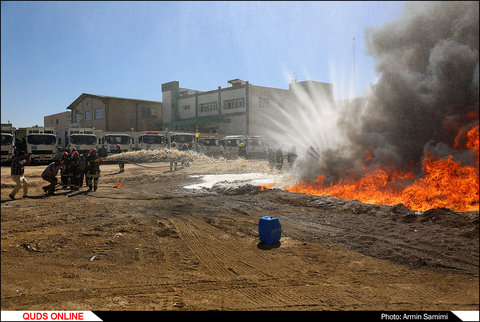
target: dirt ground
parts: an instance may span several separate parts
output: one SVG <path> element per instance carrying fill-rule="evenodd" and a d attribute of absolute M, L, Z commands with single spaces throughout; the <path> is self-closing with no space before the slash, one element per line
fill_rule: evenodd
<path fill-rule="evenodd" d="M 167 162 L 146 163 L 142 166 L 127 164 L 125 173 L 118 173 L 118 165 L 102 164 L 98 191 L 86 193 L 87 188 L 71 193 L 58 187 L 55 196 L 45 197 L 41 188 L 45 183 L 40 176 L 45 166 L 28 166 L 25 171 L 29 184 L 29 199 L 22 199 L 22 190 L 13 201 L 8 196 L 14 186 L 8 166 L 1 169 L 1 310 L 116 310 L 390 310 L 479 310 L 479 212 L 455 213 L 447 209 L 433 210 L 421 214 L 410 211 L 401 205 L 391 206 L 371 205 L 334 198 L 290 193 L 276 189 L 259 192 L 255 186 L 246 185 L 235 188 L 215 187 L 210 189 L 192 190 L 183 187 L 200 181 L 188 175 L 200 174 L 267 171 L 265 161 L 219 162 L 195 163 L 186 168 L 171 172 Z M 258 236 L 258 220 L 265 215 L 278 217 L 282 226 L 281 242 L 270 245 L 260 243 Z"/>

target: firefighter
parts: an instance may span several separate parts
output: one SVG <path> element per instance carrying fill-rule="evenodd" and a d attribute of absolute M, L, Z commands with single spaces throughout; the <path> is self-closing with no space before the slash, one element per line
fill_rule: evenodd
<path fill-rule="evenodd" d="M 293 147 L 288 151 L 287 156 L 287 160 L 289 164 L 291 170 L 292 168 L 293 170 L 293 166 L 295 161 L 297 157 L 296 148 L 295 146 L 291 146 Z"/>
<path fill-rule="evenodd" d="M 107 156 L 107 149 L 105 144 L 104 143 L 100 149 L 99 148 L 98 155 L 99 157 L 106 158 Z"/>
<path fill-rule="evenodd" d="M 272 148 L 270 147 L 268 147 L 268 161 L 270 169 L 273 170 L 273 168 L 275 164 L 275 154 Z"/>
<path fill-rule="evenodd" d="M 283 155 L 283 151 L 278 147 L 275 153 L 275 163 L 276 167 L 278 170 L 282 170 L 283 164 L 283 160 L 284 156 Z"/>
<path fill-rule="evenodd" d="M 80 186 L 80 177 L 82 169 L 81 168 L 81 159 L 79 154 L 78 151 L 74 150 L 71 155 L 70 160 L 71 185 L 70 188 L 71 191 L 78 191 Z"/>
<path fill-rule="evenodd" d="M 86 160 L 86 181 L 89 188 L 88 191 L 91 191 L 93 186 L 93 190 L 96 191 L 97 189 L 98 183 L 98 179 L 100 176 L 100 171 L 99 162 L 103 159 L 99 157 L 98 157 L 96 148 L 92 148 L 89 153 Z"/>
<path fill-rule="evenodd" d="M 120 158 L 118 165 L 119 163 L 119 173 L 120 173 L 124 172 L 124 168 L 125 162 L 121 159 Z M 116 153 L 123 153 L 123 150 L 121 148 L 119 144 L 117 144 L 115 150 Z"/>
<path fill-rule="evenodd" d="M 88 151 L 86 151 L 80 155 L 80 176 L 79 183 L 78 187 L 81 188 L 83 185 L 84 179 L 84 177 L 86 181 L 86 160 L 88 155 Z"/>
<path fill-rule="evenodd" d="M 42 174 L 42 179 L 50 183 L 49 185 L 42 187 L 42 188 L 46 194 L 50 195 L 54 195 L 54 193 L 55 187 L 57 183 L 57 179 L 56 177 L 59 169 L 60 170 L 63 166 L 62 161 L 58 159 L 53 162 L 49 164 Z"/>
<path fill-rule="evenodd" d="M 181 166 L 183 169 L 186 165 L 187 168 L 189 165 L 189 159 L 187 155 L 186 154 L 182 154 L 181 159 Z M 185 143 L 182 147 L 182 151 L 186 152 L 189 150 L 193 149 L 193 145 L 191 141 L 188 145 L 186 144 Z"/>
<path fill-rule="evenodd" d="M 307 157 L 310 163 L 312 161 L 317 161 L 320 157 L 320 153 L 318 152 L 318 148 L 316 148 L 311 145 L 308 149 L 307 152 Z"/>
<path fill-rule="evenodd" d="M 71 177 L 70 170 L 70 157 L 68 152 L 64 150 L 61 160 L 64 167 L 61 168 L 61 175 L 62 189 L 67 189 L 70 183 L 70 175 Z"/>
<path fill-rule="evenodd" d="M 172 156 L 170 158 L 170 172 L 178 170 L 177 169 L 177 159 L 172 153 Z M 174 142 L 171 143 L 171 148 L 174 149 L 176 149 L 176 143 Z"/>
<path fill-rule="evenodd" d="M 239 149 L 239 157 L 244 158 L 246 158 L 246 147 L 244 142 L 240 142 Z"/>

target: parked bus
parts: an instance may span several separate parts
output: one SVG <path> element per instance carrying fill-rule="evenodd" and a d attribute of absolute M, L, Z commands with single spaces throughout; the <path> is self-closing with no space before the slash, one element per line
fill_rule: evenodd
<path fill-rule="evenodd" d="M 223 150 L 221 145 L 220 144 L 220 140 L 214 136 L 202 136 L 198 138 L 198 146 L 199 152 L 204 154 L 210 157 L 219 157 L 223 155 Z"/>
<path fill-rule="evenodd" d="M 223 156 L 226 158 L 235 158 L 239 157 L 240 143 L 245 143 L 246 136 L 242 135 L 228 135 L 223 138 L 220 142 L 220 143 L 222 147 Z"/>
<path fill-rule="evenodd" d="M 54 128 L 50 127 L 31 127 L 25 128 L 26 146 L 25 152 L 31 156 L 32 162 L 50 162 L 56 159 L 57 155 L 56 137 L 55 133 Z"/>
<path fill-rule="evenodd" d="M 181 133 L 173 132 L 168 134 L 169 142 L 169 147 L 171 147 L 172 143 L 175 142 L 176 148 L 176 149 L 181 150 L 192 149 L 194 148 L 195 140 L 195 135 L 192 133 Z"/>
<path fill-rule="evenodd" d="M 57 146 L 60 151 L 65 150 L 71 151 L 74 147 L 80 154 L 90 150 L 92 148 L 96 147 L 97 142 L 97 138 L 92 128 L 68 128 L 67 129 L 59 130 L 57 132 Z"/>
<path fill-rule="evenodd" d="M 144 131 L 136 136 L 134 139 L 134 150 L 157 150 L 165 148 L 167 144 L 166 136 L 161 133 L 162 132 L 156 131 Z"/>
<path fill-rule="evenodd" d="M 8 163 L 12 160 L 14 153 L 15 139 L 14 141 L 15 133 L 15 129 L 12 124 L 1 124 L 1 163 Z"/>
<path fill-rule="evenodd" d="M 257 136 L 248 136 L 246 139 L 246 158 L 248 159 L 261 158 L 265 158 L 266 156 L 266 150 L 262 140 L 261 141 L 261 137 Z"/>
<path fill-rule="evenodd" d="M 128 134 L 124 133 L 107 133 L 99 131 L 100 132 L 96 132 L 97 138 L 97 145 L 99 148 L 104 145 L 107 151 L 107 155 L 118 153 L 116 150 L 116 147 L 118 144 L 123 152 L 127 152 L 132 150 L 133 141 L 134 141 L 132 137 Z"/>

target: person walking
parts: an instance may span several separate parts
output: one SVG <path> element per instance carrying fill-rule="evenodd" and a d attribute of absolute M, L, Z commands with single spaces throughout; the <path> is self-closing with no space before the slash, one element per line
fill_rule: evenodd
<path fill-rule="evenodd" d="M 50 195 L 54 195 L 54 191 L 57 184 L 57 177 L 56 177 L 58 172 L 63 166 L 63 164 L 61 160 L 58 159 L 53 162 L 49 164 L 42 174 L 42 179 L 50 183 L 50 185 L 42 187 L 42 188 L 46 194 Z"/>
<path fill-rule="evenodd" d="M 11 176 L 14 181 L 16 185 L 12 192 L 8 195 L 13 201 L 15 198 L 15 196 L 20 189 L 23 188 L 23 198 L 28 198 L 28 182 L 24 175 L 24 167 L 32 162 L 30 158 L 27 159 L 27 155 L 24 151 L 20 151 L 18 156 L 13 159 L 11 163 Z"/>
<path fill-rule="evenodd" d="M 100 176 L 100 169 L 99 162 L 103 159 L 99 157 L 98 157 L 96 148 L 92 148 L 89 153 L 86 160 L 86 181 L 89 188 L 88 191 L 91 191 L 93 186 L 93 190 L 96 191 L 97 189 L 98 183 L 98 179 Z"/>

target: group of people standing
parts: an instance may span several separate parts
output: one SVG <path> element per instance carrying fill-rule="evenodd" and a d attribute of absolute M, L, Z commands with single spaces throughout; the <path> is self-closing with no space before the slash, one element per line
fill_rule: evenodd
<path fill-rule="evenodd" d="M 282 170 L 284 161 L 284 154 L 283 150 L 279 147 L 274 151 L 271 147 L 268 147 L 267 152 L 267 156 L 269 164 L 270 169 L 273 170 L 274 166 L 277 170 Z M 293 147 L 286 153 L 287 161 L 291 167 L 289 168 L 293 168 L 293 165 L 297 157 L 296 149 L 297 148 Z"/>
<path fill-rule="evenodd" d="M 96 191 L 98 187 L 98 182 L 100 175 L 100 162 L 104 160 L 107 155 L 104 147 L 97 152 L 97 148 L 93 148 L 81 154 L 74 148 L 63 153 L 62 157 L 49 164 L 42 173 L 42 179 L 50 184 L 42 188 L 47 195 L 53 195 L 58 182 L 57 175 L 60 170 L 60 178 L 63 189 L 70 189 L 70 191 L 77 191 L 83 186 L 84 180 L 89 191 Z M 12 160 L 11 167 L 11 176 L 17 185 L 8 196 L 13 200 L 18 191 L 23 188 L 23 197 L 28 199 L 28 183 L 24 173 L 24 167 L 31 163 L 31 159 L 27 157 L 26 153 L 22 151 Z M 124 164 L 120 164 L 120 172 L 124 172 Z"/>
<path fill-rule="evenodd" d="M 98 179 L 100 176 L 100 162 L 105 158 L 99 156 L 95 147 L 81 154 L 74 148 L 69 152 L 65 151 L 61 158 L 49 164 L 42 174 L 42 178 L 51 184 L 42 188 L 49 195 L 53 195 L 56 186 L 58 182 L 57 177 L 58 171 L 60 171 L 60 178 L 63 190 L 70 188 L 70 191 L 78 191 L 83 185 L 84 180 L 89 191 L 96 191 L 98 186 Z"/>

